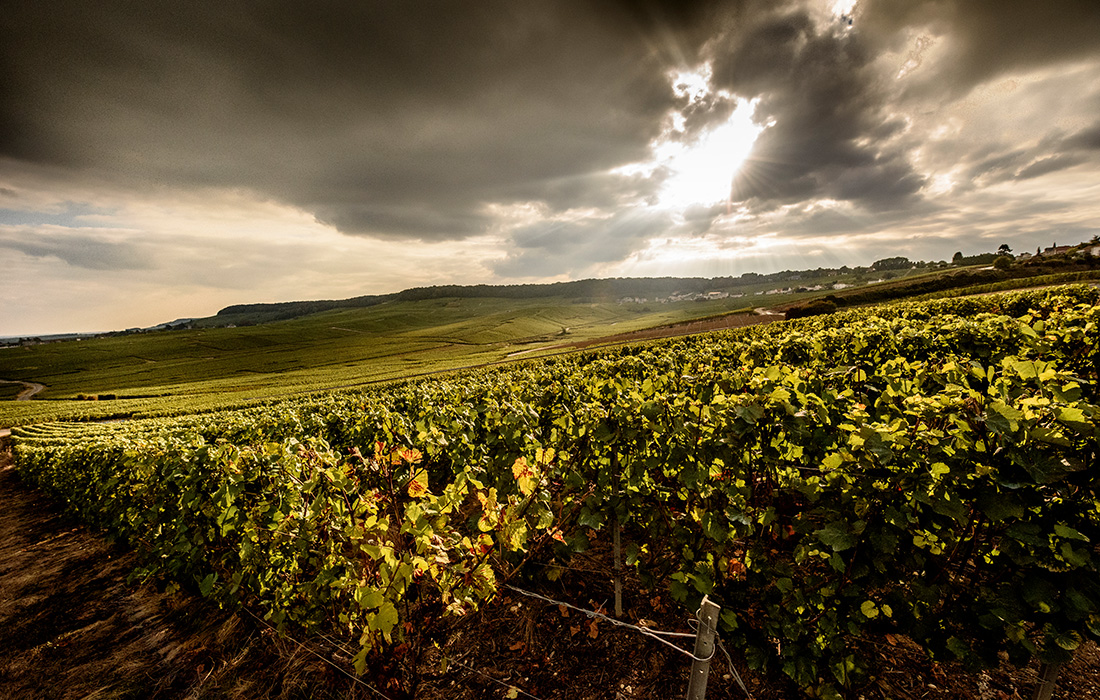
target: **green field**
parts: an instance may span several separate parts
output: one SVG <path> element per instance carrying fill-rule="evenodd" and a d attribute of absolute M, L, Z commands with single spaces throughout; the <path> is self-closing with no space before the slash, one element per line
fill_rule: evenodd
<path fill-rule="evenodd" d="M 0 425 L 17 425 L 44 420 L 138 414 L 179 413 L 235 405 L 300 393 L 335 389 L 508 360 L 510 356 L 528 358 L 562 350 L 564 345 L 743 308 L 744 299 L 658 304 L 581 303 L 562 299 L 521 300 L 492 298 L 450 299 L 388 303 L 364 309 L 336 310 L 264 325 L 153 332 L 11 348 L 0 354 L 0 378 L 40 382 L 48 387 L 35 401 L 0 403 Z"/>
<path fill-rule="evenodd" d="M 593 301 L 591 297 L 570 295 L 517 298 L 516 288 L 468 288 L 470 296 L 406 300 L 394 299 L 363 308 L 337 308 L 286 320 L 262 322 L 286 312 L 286 304 L 258 312 L 219 315 L 194 321 L 191 329 L 153 331 L 7 348 L 0 351 L 0 379 L 38 382 L 47 388 L 32 401 L 15 402 L 20 386 L 0 384 L 0 427 L 47 421 L 182 414 L 251 405 L 299 394 L 338 390 L 439 372 L 567 352 L 594 341 L 625 342 L 624 333 L 733 313 L 751 313 L 754 305 L 783 309 L 829 294 L 842 307 L 902 299 L 914 295 L 935 296 L 985 292 L 1095 278 L 1100 271 L 1085 268 L 1043 276 L 1035 266 L 1015 270 L 1025 279 L 1004 279 L 1007 274 L 987 268 L 913 269 L 883 272 L 884 282 L 866 272 L 809 271 L 783 274 L 781 279 L 695 281 L 731 295 L 721 299 L 663 302 L 652 300 L 679 280 L 626 281 L 602 280 L 593 284 L 651 284 L 647 301 Z M 834 293 L 826 289 L 838 281 L 857 285 Z"/>

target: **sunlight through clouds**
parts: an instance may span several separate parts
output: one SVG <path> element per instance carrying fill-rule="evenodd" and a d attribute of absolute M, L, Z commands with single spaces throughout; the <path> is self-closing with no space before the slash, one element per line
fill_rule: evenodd
<path fill-rule="evenodd" d="M 672 111 L 667 117 L 666 127 L 651 145 L 651 159 L 618 167 L 610 171 L 617 175 L 651 177 L 664 175 L 657 197 L 658 206 L 669 210 L 681 210 L 696 205 L 707 205 L 729 201 L 734 177 L 751 152 L 755 140 L 767 125 L 761 126 L 753 122 L 752 117 L 758 100 L 738 101 L 727 90 L 712 91 L 710 85 L 711 67 L 706 63 L 693 71 L 672 71 L 669 75 L 675 96 L 686 103 L 681 109 Z M 709 119 L 732 103 L 732 113 L 723 120 L 697 127 L 690 124 L 689 119 Z"/>
<path fill-rule="evenodd" d="M 687 101 L 687 106 L 670 116 L 671 126 L 653 146 L 655 164 L 668 170 L 671 174 L 664 184 L 659 195 L 659 203 L 666 208 L 682 209 L 695 204 L 712 204 L 730 200 L 733 177 L 748 156 L 762 127 L 754 124 L 751 117 L 757 102 L 738 102 L 728 120 L 704 127 L 700 133 L 693 135 L 687 133 L 687 112 L 705 107 L 709 103 L 734 101 L 732 95 L 724 91 L 711 92 L 709 85 L 711 69 L 708 63 L 694 71 L 678 71 L 672 75 L 675 95 Z"/>
<path fill-rule="evenodd" d="M 743 103 L 738 105 L 729 120 L 704 132 L 695 142 L 688 145 L 676 144 L 677 148 L 665 149 L 672 152 L 664 163 L 674 173 L 665 184 L 659 197 L 662 204 L 674 208 L 681 208 L 696 204 L 710 204 L 725 201 L 730 198 L 733 177 L 749 155 L 756 138 L 762 129 L 751 121 L 752 103 Z"/>

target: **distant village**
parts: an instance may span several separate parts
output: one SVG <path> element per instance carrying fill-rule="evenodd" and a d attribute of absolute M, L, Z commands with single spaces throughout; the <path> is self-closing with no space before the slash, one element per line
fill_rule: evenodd
<path fill-rule="evenodd" d="M 653 298 L 625 296 L 618 300 L 619 304 L 673 303 L 687 301 L 707 301 L 734 298 L 755 297 L 838 290 L 881 283 L 896 276 L 897 271 L 923 268 L 934 269 L 985 264 L 993 265 L 998 257 L 1021 262 L 1036 258 L 1073 255 L 1100 257 L 1100 246 L 1095 240 L 1089 243 L 1072 246 L 1055 244 L 1047 248 L 1037 247 L 1035 253 L 1025 252 L 1013 254 L 1008 245 L 1002 245 L 997 252 L 964 257 L 961 252 L 955 254 L 950 262 L 912 262 L 903 257 L 890 258 L 877 261 L 868 268 L 841 268 L 837 270 L 822 270 L 811 272 L 786 272 L 763 276 L 749 273 L 740 279 L 752 282 L 754 277 L 769 278 L 781 278 L 785 281 L 800 281 L 804 276 L 819 277 L 823 274 L 834 275 L 858 275 L 870 271 L 887 273 L 876 279 L 826 283 L 802 286 L 792 285 L 751 292 L 710 291 L 687 293 L 676 293 L 666 296 Z"/>

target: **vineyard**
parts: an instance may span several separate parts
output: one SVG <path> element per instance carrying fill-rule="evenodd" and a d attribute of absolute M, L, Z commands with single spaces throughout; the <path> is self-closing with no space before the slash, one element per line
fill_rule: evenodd
<path fill-rule="evenodd" d="M 868 682 L 871 636 L 904 635 L 935 658 L 956 660 L 975 670 L 1009 660 L 1061 663 L 1086 639 L 1100 639 L 1100 465 L 1099 461 L 1100 291 L 1074 286 L 975 298 L 905 303 L 416 380 L 358 392 L 295 399 L 259 408 L 113 423 L 51 423 L 14 429 L 14 452 L 20 474 L 144 554 L 143 576 L 194 589 L 228 607 L 242 606 L 283 629 L 319 630 L 355 642 L 355 669 L 363 674 L 425 619 L 469 617 L 507 583 L 541 585 L 613 530 L 621 534 L 623 559 L 647 587 L 664 589 L 687 610 L 695 610 L 704 594 L 722 603 L 720 637 L 755 669 L 786 676 L 812 696 L 837 697 Z"/>

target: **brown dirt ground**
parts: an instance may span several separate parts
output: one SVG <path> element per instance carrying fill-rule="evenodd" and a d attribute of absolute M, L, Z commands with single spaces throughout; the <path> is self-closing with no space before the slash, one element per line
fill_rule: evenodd
<path fill-rule="evenodd" d="M 442 622 L 426 616 L 410 629 L 409 642 L 370 664 L 362 682 L 353 681 L 335 666 L 349 669 L 349 654 L 321 636 L 280 637 L 250 615 L 226 613 L 185 592 L 166 596 L 153 585 L 127 582 L 136 556 L 66 517 L 56 503 L 19 481 L 9 455 L 0 444 L 0 698 L 68 699 L 147 698 L 163 699 L 364 698 L 458 700 L 514 697 L 548 700 L 617 700 L 684 696 L 689 659 L 638 634 L 511 592 L 462 622 Z M 1004 667 L 974 676 L 949 663 L 933 663 L 902 637 L 874 641 L 882 657 L 876 680 L 852 694 L 852 700 L 947 700 L 957 698 L 1004 700 L 1031 697 L 1037 669 Z M 597 543 L 590 552 L 576 558 L 557 582 L 518 584 L 589 609 L 608 604 L 607 546 Z M 1059 678 L 1055 698 L 1100 698 L 1100 654 L 1094 644 L 1083 646 Z M 662 596 L 642 591 L 637 581 L 626 578 L 624 604 L 631 622 L 643 615 L 661 629 L 688 631 L 684 613 Z M 794 700 L 804 696 L 784 681 L 749 672 L 735 653 L 733 659 L 756 700 Z M 744 698 L 724 659 L 712 666 L 707 699 Z"/>
<path fill-rule="evenodd" d="M 559 347 L 579 349 L 597 346 L 621 344 L 722 330 L 762 324 L 782 320 L 783 315 L 779 313 L 732 313 L 712 317 L 672 324 L 572 343 L 564 343 Z"/>

